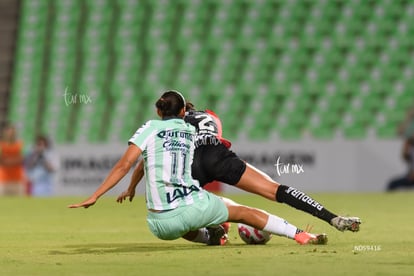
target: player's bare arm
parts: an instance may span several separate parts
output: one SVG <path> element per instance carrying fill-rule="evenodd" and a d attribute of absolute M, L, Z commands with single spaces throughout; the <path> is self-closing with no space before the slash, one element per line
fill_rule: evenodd
<path fill-rule="evenodd" d="M 70 208 L 77 208 L 82 207 L 87 208 L 95 204 L 98 199 L 104 194 L 116 185 L 129 171 L 132 166 L 136 161 L 141 154 L 141 149 L 135 145 L 130 145 L 127 149 L 125 153 L 112 169 L 109 174 L 101 185 L 95 192 L 95 193 L 86 200 L 81 203 L 77 204 L 73 204 L 68 206 Z"/>
<path fill-rule="evenodd" d="M 144 160 L 140 160 L 137 165 L 133 172 L 130 182 L 130 184 L 128 188 L 118 196 L 117 201 L 117 202 L 121 203 L 128 198 L 131 203 L 135 195 L 136 188 L 139 183 L 144 175 Z"/>

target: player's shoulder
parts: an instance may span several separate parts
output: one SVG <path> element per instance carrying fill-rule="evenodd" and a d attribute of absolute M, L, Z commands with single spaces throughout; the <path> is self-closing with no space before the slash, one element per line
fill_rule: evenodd
<path fill-rule="evenodd" d="M 207 118 L 214 116 L 213 114 L 216 114 L 213 112 L 209 113 L 211 112 L 208 110 L 200 110 L 194 111 L 196 110 L 193 110 L 186 112 L 184 119 L 187 123 L 188 122 L 192 123 L 201 121 L 206 119 Z"/>
<path fill-rule="evenodd" d="M 151 128 L 163 128 L 169 125 L 175 125 L 181 121 L 183 120 L 168 119 L 170 120 L 150 119 L 152 120 L 148 120 L 142 127 Z"/>
<path fill-rule="evenodd" d="M 147 120 L 143 125 L 138 128 L 134 134 L 134 137 L 138 136 L 136 135 L 141 135 L 141 134 L 150 132 L 155 129 L 158 128 L 156 120 Z"/>
<path fill-rule="evenodd" d="M 161 130 L 170 129 L 183 130 L 187 131 L 187 130 L 191 131 L 195 131 L 195 128 L 191 124 L 180 118 L 173 118 L 175 119 L 161 120 L 152 120 L 148 122 L 149 127 L 154 129 Z"/>
<path fill-rule="evenodd" d="M 185 116 L 185 118 L 190 117 L 194 117 L 200 115 L 206 114 L 206 112 L 201 110 L 188 110 L 190 111 L 186 111 Z"/>
<path fill-rule="evenodd" d="M 209 109 L 206 109 L 204 112 L 208 114 L 218 118 L 219 116 L 213 111 Z"/>
<path fill-rule="evenodd" d="M 157 126 L 157 120 L 149 120 L 147 121 L 139 128 L 144 129 L 153 128 Z"/>

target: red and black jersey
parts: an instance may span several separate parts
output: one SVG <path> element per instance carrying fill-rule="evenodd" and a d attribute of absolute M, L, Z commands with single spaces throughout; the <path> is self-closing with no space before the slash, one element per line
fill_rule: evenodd
<path fill-rule="evenodd" d="M 222 137 L 222 125 L 220 120 L 218 116 L 214 112 L 210 110 L 200 111 L 191 110 L 186 112 L 186 114 L 184 118 L 185 122 L 189 123 L 195 127 L 197 132 L 198 139 L 205 141 L 210 137 L 214 137 L 218 139 L 222 144 L 229 148 L 231 147 L 231 142 L 228 140 Z"/>
<path fill-rule="evenodd" d="M 232 185 L 236 185 L 240 180 L 246 169 L 246 163 L 238 157 L 235 153 L 230 150 L 231 142 L 222 137 L 222 125 L 218 116 L 213 112 L 209 110 L 203 111 L 191 111 L 186 112 L 184 120 L 194 126 L 197 132 L 195 144 L 196 148 L 194 152 L 194 157 L 192 165 L 192 175 L 194 179 L 197 179 L 202 187 L 207 184 L 215 180 Z"/>

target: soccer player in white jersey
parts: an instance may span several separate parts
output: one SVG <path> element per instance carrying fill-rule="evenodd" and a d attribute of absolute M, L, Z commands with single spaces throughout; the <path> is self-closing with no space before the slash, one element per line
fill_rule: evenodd
<path fill-rule="evenodd" d="M 146 184 L 147 223 L 152 233 L 159 238 L 165 240 L 172 240 L 182 237 L 190 241 L 216 245 L 221 243 L 222 237 L 225 233 L 220 224 L 227 221 L 234 222 L 240 222 L 271 233 L 293 239 L 302 244 L 318 244 L 327 243 L 326 234 L 316 235 L 305 232 L 290 224 L 283 219 L 258 209 L 240 205 L 230 200 L 221 198 L 201 188 L 199 182 L 191 177 L 191 167 L 194 151 L 195 128 L 183 120 L 185 112 L 185 99 L 178 91 L 166 91 L 156 103 L 157 111 L 162 120 L 151 120 L 138 129 L 129 141 L 129 147 L 94 194 L 84 201 L 78 204 L 69 205 L 70 209 L 81 207 L 87 208 L 95 204 L 100 197 L 118 183 L 128 172 L 137 159 L 142 155 L 144 160 L 144 169 Z"/>

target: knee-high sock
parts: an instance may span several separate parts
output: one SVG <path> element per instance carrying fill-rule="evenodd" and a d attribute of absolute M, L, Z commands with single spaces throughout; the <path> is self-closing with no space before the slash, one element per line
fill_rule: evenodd
<path fill-rule="evenodd" d="M 269 217 L 267 223 L 263 229 L 265 231 L 281 236 L 285 236 L 294 240 L 295 234 L 302 231 L 296 227 L 297 226 L 292 225 L 285 220 L 281 218 L 274 215 L 269 214 Z"/>
<path fill-rule="evenodd" d="M 192 242 L 199 243 L 208 244 L 209 238 L 209 234 L 206 228 L 205 227 L 203 228 L 198 229 L 198 233 L 196 237 L 192 240 Z"/>
<path fill-rule="evenodd" d="M 276 195 L 276 201 L 281 203 L 285 203 L 295 208 L 308 213 L 321 219 L 329 223 L 330 223 L 333 218 L 337 216 L 326 209 L 319 203 L 306 194 L 292 187 L 289 187 L 281 184 L 278 188 Z"/>

